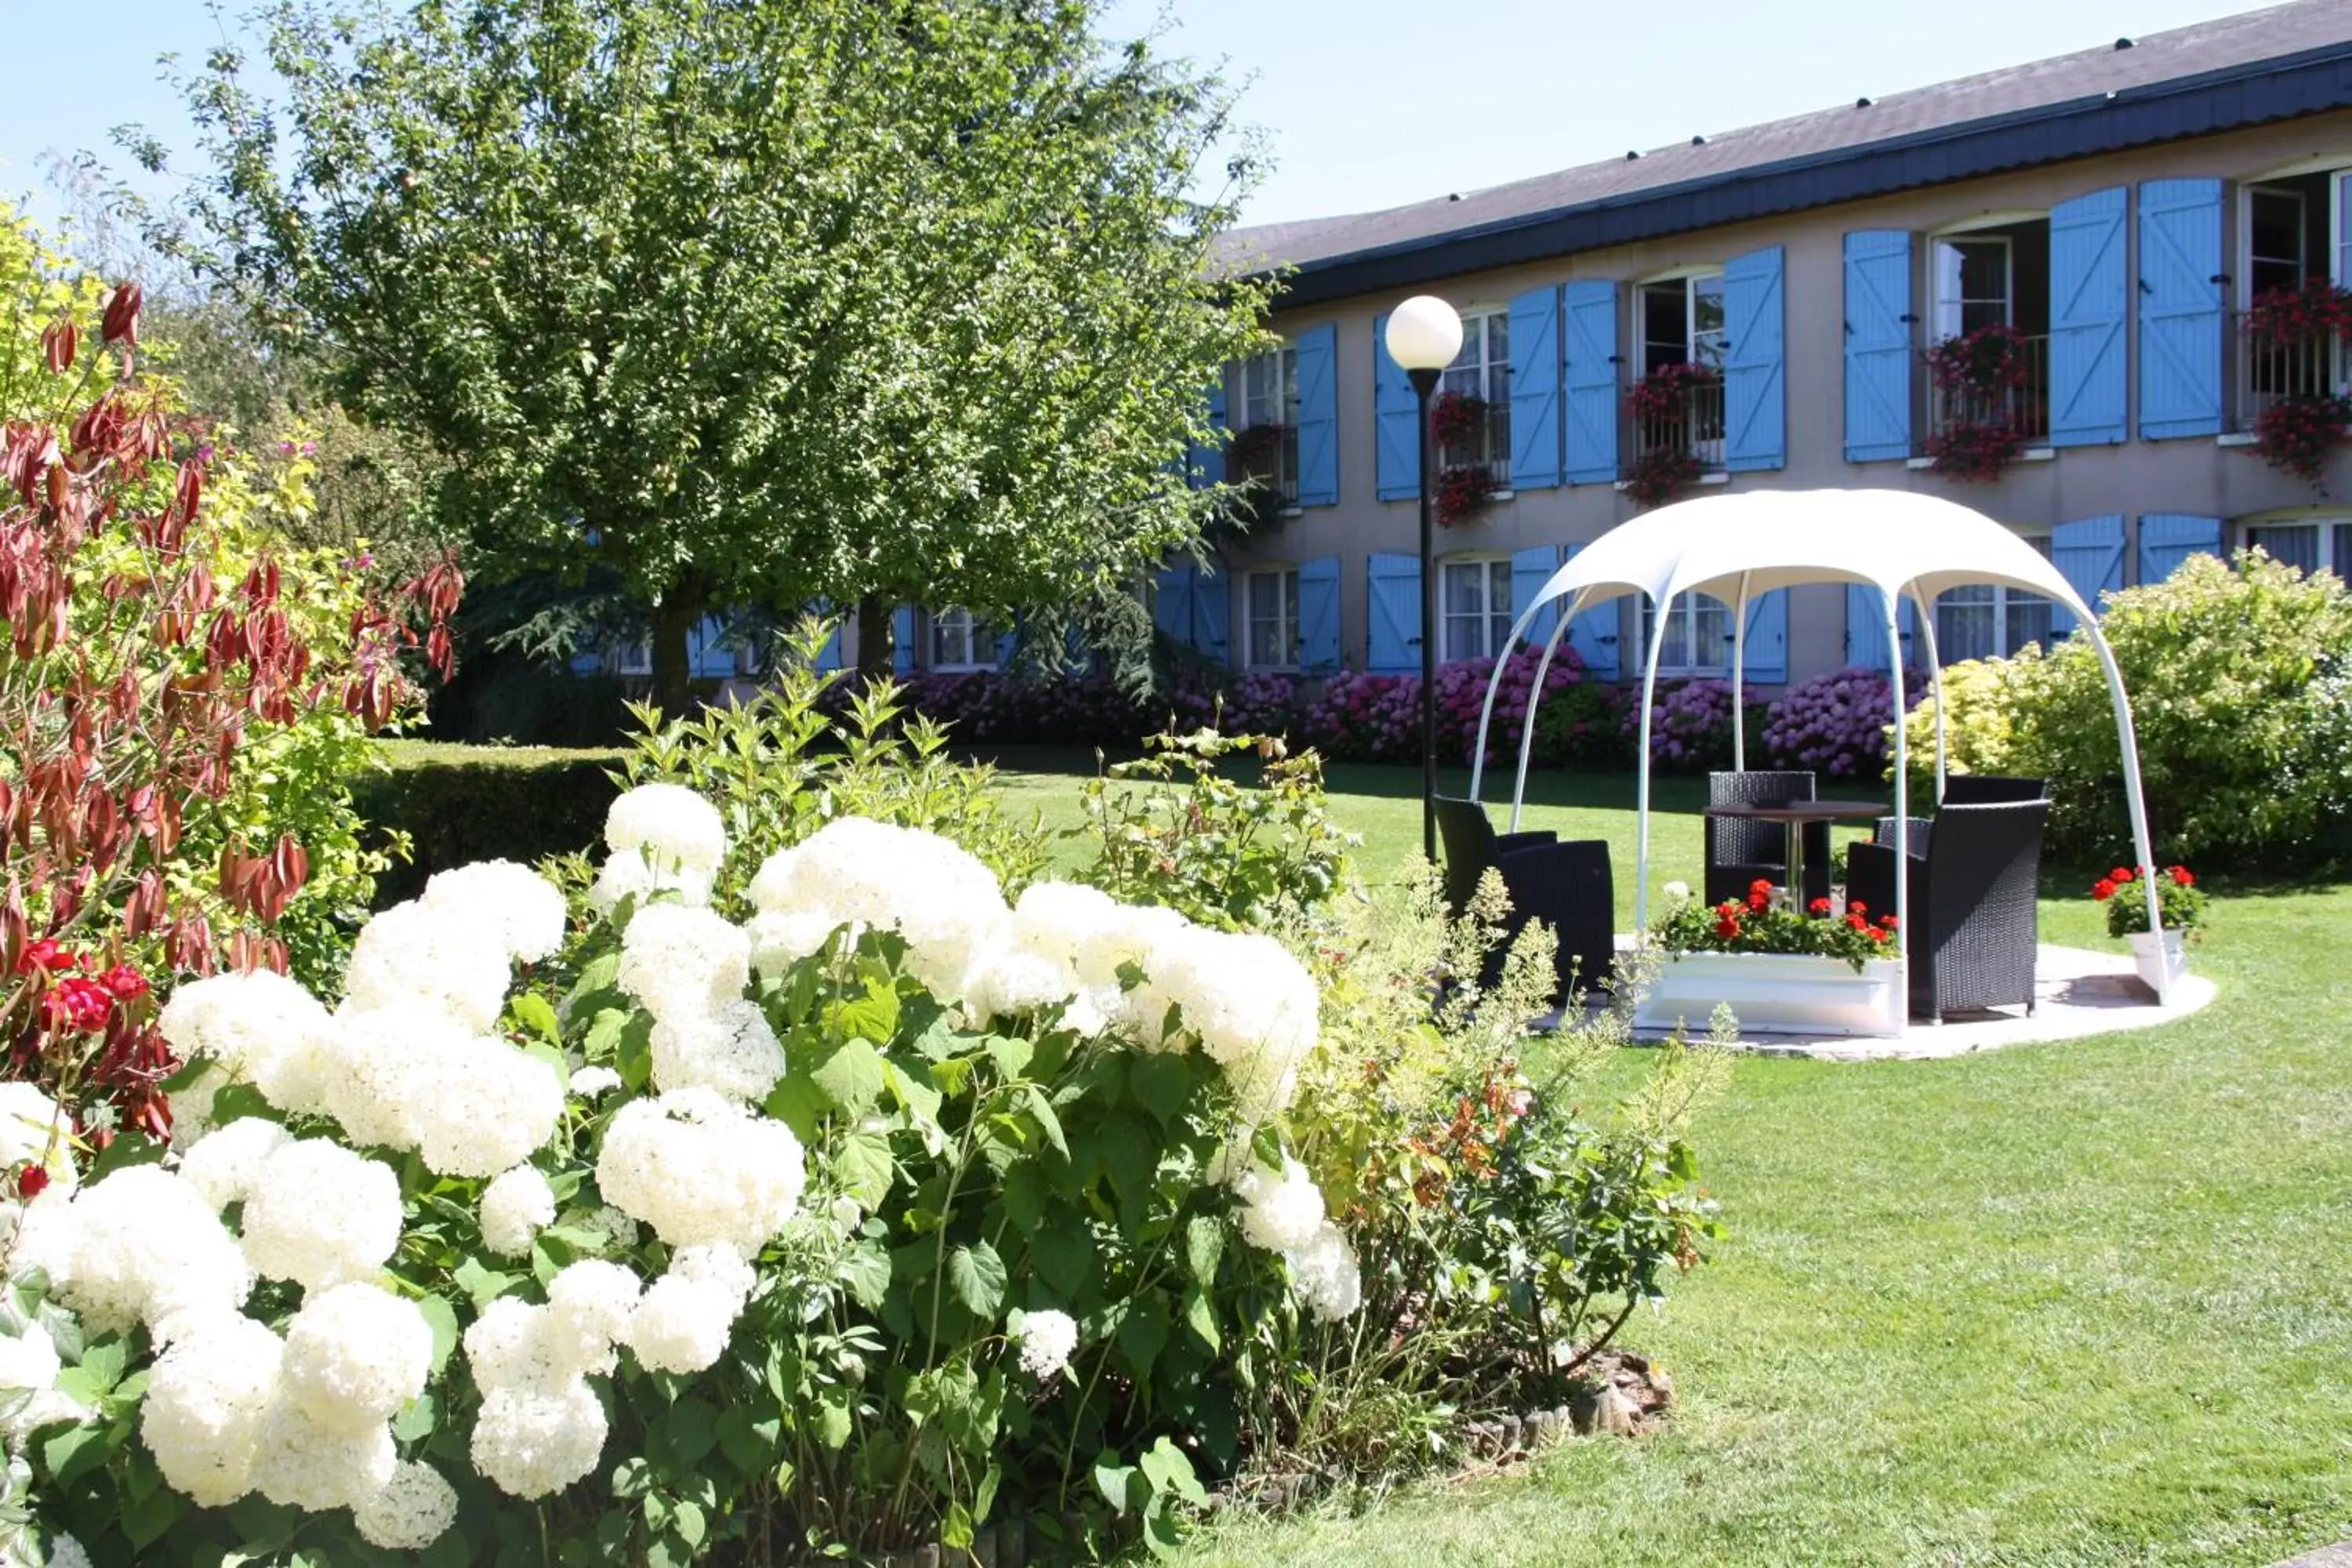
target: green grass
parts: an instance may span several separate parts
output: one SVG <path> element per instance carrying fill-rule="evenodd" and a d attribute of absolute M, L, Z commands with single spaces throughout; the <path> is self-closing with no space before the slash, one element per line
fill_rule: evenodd
<path fill-rule="evenodd" d="M 1188 1552 L 1192 1563 L 1398 1565 L 2267 1563 L 2352 1531 L 2352 884 L 2219 887 L 2211 934 L 2196 961 L 2223 989 L 2204 1013 L 2161 1028 L 1936 1062 L 1843 1066 L 1744 1058 L 1696 1136 L 1731 1236 L 1626 1338 L 1674 1372 L 1685 1403 L 1667 1430 L 1647 1440 L 1574 1440 L 1507 1477 L 1429 1482 L 1370 1506 L 1333 1504 L 1292 1521 L 1238 1521 L 1212 1529 Z M 1384 875 L 1418 848 L 1417 777 L 1408 770 L 1335 767 L 1333 809 L 1366 838 L 1366 871 Z M 1631 906 L 1631 780 L 1546 781 L 1530 824 L 1613 843 L 1622 906 Z M 1696 880 L 1700 837 L 1692 781 L 1665 781 L 1653 830 L 1655 878 Z M 1077 822 L 1067 758 L 1007 756 L 1009 792 L 1062 826 Z M 2087 900 L 2067 894 L 2044 903 L 2046 937 L 2110 946 Z"/>

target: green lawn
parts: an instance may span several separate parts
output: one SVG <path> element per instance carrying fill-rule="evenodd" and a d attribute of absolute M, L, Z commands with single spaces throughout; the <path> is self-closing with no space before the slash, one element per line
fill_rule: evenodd
<path fill-rule="evenodd" d="M 2159 1029 L 1938 1062 L 1842 1066 L 1745 1058 L 1696 1135 L 1732 1233 L 1705 1267 L 1626 1335 L 1675 1373 L 1685 1404 L 1667 1432 L 1648 1441 L 1575 1440 L 1508 1477 L 1430 1483 L 1353 1513 L 1337 1503 L 1298 1519 L 1220 1525 L 1191 1551 L 1194 1563 L 1398 1565 L 2264 1563 L 2352 1533 L 2352 883 L 2221 888 L 2200 964 L 2223 989 L 2202 1015 Z M 1334 768 L 1335 811 L 1367 838 L 1366 870 L 1380 876 L 1418 847 L 1417 776 L 1405 769 Z M 1613 842 L 1623 907 L 1632 900 L 1632 784 L 1625 778 L 1548 782 L 1531 824 Z M 1657 879 L 1697 878 L 1696 788 L 1672 780 L 1653 828 Z M 1059 757 L 1006 757 L 1013 798 L 1075 824 L 1073 764 Z M 2107 942 L 2071 875 L 2053 874 L 2044 934 L 2086 946 Z"/>

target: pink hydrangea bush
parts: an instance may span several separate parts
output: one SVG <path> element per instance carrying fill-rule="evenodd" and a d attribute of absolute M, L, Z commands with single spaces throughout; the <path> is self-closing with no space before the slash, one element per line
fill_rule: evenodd
<path fill-rule="evenodd" d="M 1651 747 L 1653 765 L 1673 772 L 1696 773 L 1730 767 L 1734 757 L 1732 691 L 1728 682 L 1712 678 L 1696 678 L 1658 684 L 1652 716 Z M 1638 688 L 1628 688 L 1620 722 L 1621 734 L 1638 744 L 1641 716 Z M 1760 705 L 1748 704 L 1751 716 Z"/>
<path fill-rule="evenodd" d="M 1419 758 L 1421 683 L 1416 674 L 1388 675 L 1349 671 L 1331 678 L 1307 716 L 1305 732 L 1309 741 L 1335 760 L 1409 761 Z M 1496 661 L 1484 658 L 1447 662 L 1438 667 L 1435 683 L 1439 752 L 1442 761 L 1466 761 L 1475 745 L 1479 721 Z M 1534 690 L 1538 652 L 1521 647 L 1507 659 L 1487 740 L 1488 762 L 1515 757 Z M 1583 664 L 1571 648 L 1562 647 L 1544 678 L 1548 698 L 1583 682 Z"/>
<path fill-rule="evenodd" d="M 1892 720 L 1888 673 L 1862 667 L 1849 667 L 1814 678 L 1791 689 L 1771 706 L 1762 740 L 1775 768 L 1809 769 L 1830 777 L 1876 779 L 1885 773 L 1888 757 L 1887 730 Z M 1905 710 L 1916 707 L 1927 686 L 1924 671 L 1906 670 Z"/>

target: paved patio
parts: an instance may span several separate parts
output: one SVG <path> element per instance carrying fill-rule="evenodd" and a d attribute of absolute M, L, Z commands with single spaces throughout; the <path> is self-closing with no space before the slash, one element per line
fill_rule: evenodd
<path fill-rule="evenodd" d="M 2029 1017 L 2021 1008 L 1958 1015 L 1939 1026 L 1916 1022 L 1901 1038 L 1883 1038 L 1777 1034 L 1743 1037 L 1738 1047 L 1756 1054 L 1848 1061 L 1941 1058 L 2012 1046 L 2072 1039 L 2167 1024 L 2199 1011 L 2217 994 L 2214 982 L 2193 973 L 2176 985 L 2170 1004 L 2159 1007 L 2135 973 L 2128 954 L 2042 944 L 2038 950 L 2035 1012 Z M 1658 1039 L 1658 1031 L 1638 1031 L 1638 1037 Z M 1693 1031 L 1704 1032 L 1705 1020 L 1692 1019 Z"/>

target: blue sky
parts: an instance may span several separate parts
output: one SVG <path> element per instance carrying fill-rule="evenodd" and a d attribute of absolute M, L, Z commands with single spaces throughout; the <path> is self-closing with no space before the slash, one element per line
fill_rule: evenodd
<path fill-rule="evenodd" d="M 1276 163 L 1244 216 L 1255 222 L 1357 211 L 1485 185 L 1762 121 L 2252 9 L 2244 0 L 1111 0 L 1109 26 L 1126 34 L 1164 26 L 1168 48 L 1216 63 L 1249 83 L 1241 117 L 1270 133 Z M 160 52 L 177 51 L 193 66 L 222 34 L 204 0 L 110 0 L 103 7 L 0 0 L 8 26 L 7 89 L 0 94 L 0 194 L 33 196 L 37 212 L 56 210 L 41 192 L 45 152 L 108 149 L 110 127 L 138 121 L 175 146 L 187 142 L 187 121 L 148 63 Z"/>

